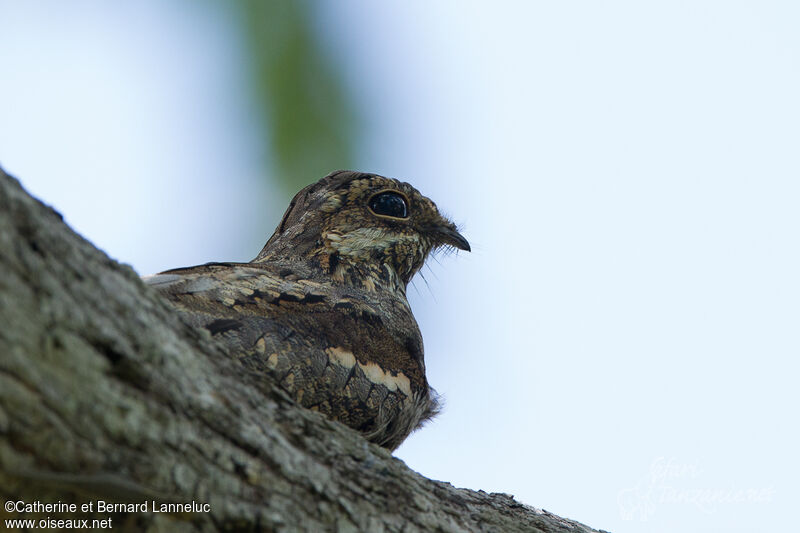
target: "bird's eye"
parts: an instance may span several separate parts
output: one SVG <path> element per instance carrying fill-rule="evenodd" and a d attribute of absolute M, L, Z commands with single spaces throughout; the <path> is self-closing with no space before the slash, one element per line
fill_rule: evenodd
<path fill-rule="evenodd" d="M 408 218 L 408 211 L 405 198 L 400 194 L 393 192 L 382 192 L 372 197 L 369 202 L 369 207 L 375 214 L 397 218 Z"/>

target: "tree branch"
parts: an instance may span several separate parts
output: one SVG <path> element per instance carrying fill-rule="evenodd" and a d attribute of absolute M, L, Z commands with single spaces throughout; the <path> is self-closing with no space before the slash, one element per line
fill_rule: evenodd
<path fill-rule="evenodd" d="M 108 519 L 115 529 L 185 530 L 486 531 L 589 532 L 588 527 L 518 503 L 511 496 L 470 491 L 425 478 L 355 432 L 296 405 L 269 382 L 248 374 L 204 333 L 186 326 L 156 293 L 144 285 L 130 267 L 115 262 L 71 230 L 58 213 L 29 196 L 15 180 L 0 170 L 0 469 L 0 495 L 13 502 L 77 503 L 77 512 L 3 512 L 3 518 Z M 98 511 L 96 501 L 149 505 L 147 512 Z M 208 503 L 207 511 L 154 513 L 153 506 Z M 91 502 L 93 512 L 80 512 L 80 505 Z"/>

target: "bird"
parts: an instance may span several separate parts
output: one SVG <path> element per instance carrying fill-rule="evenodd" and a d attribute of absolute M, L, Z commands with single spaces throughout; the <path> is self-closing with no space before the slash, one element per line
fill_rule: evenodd
<path fill-rule="evenodd" d="M 169 270 L 143 278 L 146 283 L 161 293 L 185 320 L 223 342 L 231 355 L 250 371 L 273 380 L 299 404 L 355 429 L 372 442 L 393 451 L 415 430 L 440 412 L 440 400 L 426 379 L 422 336 L 405 294 L 409 283 L 433 251 L 441 249 L 470 251 L 470 244 L 432 202 L 409 183 L 371 173 L 345 170 L 333 172 L 295 194 L 273 234 L 252 262 L 218 262 Z"/>

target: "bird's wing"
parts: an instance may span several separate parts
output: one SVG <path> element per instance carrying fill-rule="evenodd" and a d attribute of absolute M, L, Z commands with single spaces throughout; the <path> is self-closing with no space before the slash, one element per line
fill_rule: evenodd
<path fill-rule="evenodd" d="M 145 282 L 160 292 L 194 325 L 208 330 L 212 336 L 223 341 L 243 364 L 256 372 L 270 374 L 304 406 L 323 411 L 333 418 L 362 431 L 394 434 L 393 426 L 397 423 L 408 425 L 400 432 L 404 435 L 414 428 L 421 416 L 430 417 L 436 405 L 429 399 L 422 364 L 421 337 L 409 309 L 403 321 L 395 317 L 388 322 L 405 324 L 400 332 L 386 326 L 385 310 L 379 309 L 380 303 L 369 301 L 360 295 L 307 279 L 298 279 L 285 269 L 243 264 L 215 264 L 170 271 L 145 278 Z M 414 417 L 390 423 L 408 402 L 414 402 Z M 382 413 L 379 422 L 374 413 Z"/>

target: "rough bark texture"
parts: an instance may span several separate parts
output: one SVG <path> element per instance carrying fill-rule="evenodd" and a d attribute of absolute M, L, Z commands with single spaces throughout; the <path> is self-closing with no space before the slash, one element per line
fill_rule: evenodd
<path fill-rule="evenodd" d="M 496 531 L 587 532 L 593 529 L 519 503 L 509 495 L 474 492 L 424 478 L 387 452 L 345 427 L 299 407 L 268 382 L 245 374 L 206 334 L 186 326 L 154 291 L 144 285 L 131 268 L 113 261 L 65 225 L 59 214 L 29 196 L 16 180 L 0 171 L 0 497 L 5 501 L 87 503 L 96 501 L 149 504 L 148 512 L 0 512 L 1 518 L 112 519 L 111 526 L 118 530 L 183 531 Z M 153 504 L 193 502 L 210 504 L 210 512 L 153 513 Z"/>

